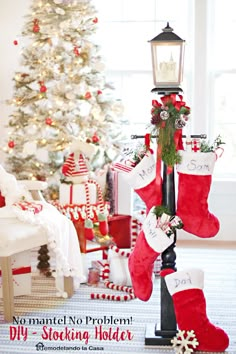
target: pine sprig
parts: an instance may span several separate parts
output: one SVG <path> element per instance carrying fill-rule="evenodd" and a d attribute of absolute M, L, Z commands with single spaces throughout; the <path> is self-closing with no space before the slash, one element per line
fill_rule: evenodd
<path fill-rule="evenodd" d="M 164 213 L 168 215 L 172 215 L 171 214 L 168 208 L 162 205 L 158 206 L 156 206 L 153 211 L 153 212 L 156 216 L 157 218 L 162 216 L 163 212 Z"/>
<path fill-rule="evenodd" d="M 221 137 L 219 134 L 216 139 L 215 139 L 211 145 L 209 141 L 208 142 L 204 141 L 201 142 L 200 151 L 203 152 L 214 152 L 218 149 L 216 148 L 222 147 L 220 146 L 226 143 L 224 142 L 223 142 Z"/>

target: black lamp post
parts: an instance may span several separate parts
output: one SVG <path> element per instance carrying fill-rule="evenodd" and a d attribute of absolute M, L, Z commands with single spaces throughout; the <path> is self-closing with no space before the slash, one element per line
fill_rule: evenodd
<path fill-rule="evenodd" d="M 168 22 L 167 25 L 162 32 L 150 41 L 151 46 L 153 73 L 153 77 L 155 88 L 151 91 L 153 92 L 166 95 L 174 93 L 178 94 L 183 91 L 180 87 L 183 75 L 184 41 L 174 33 Z M 148 325 L 146 329 L 145 344 L 148 345 L 171 345 L 171 341 L 176 334 L 177 328 L 175 314 L 172 299 L 166 287 L 165 279 L 161 277 L 160 282 L 161 291 L 160 292 L 161 299 L 160 300 L 160 322 L 153 325 Z M 166 163 L 163 167 L 162 200 L 162 205 L 168 208 L 172 216 L 175 215 L 175 191 L 174 168 L 173 168 L 171 173 L 168 173 Z M 176 239 L 176 232 L 175 235 L 175 242 L 167 249 L 162 254 L 162 270 L 171 268 L 176 272 L 176 263 L 175 265 L 176 255 L 174 250 Z"/>
<path fill-rule="evenodd" d="M 155 88 L 151 92 L 157 92 L 163 94 L 174 93 L 178 93 L 183 90 L 179 87 L 182 81 L 183 75 L 184 53 L 184 49 L 185 41 L 173 32 L 173 28 L 169 27 L 169 23 L 167 23 L 167 26 L 163 29 L 161 33 L 149 41 L 151 45 L 152 64 L 153 70 L 153 79 Z"/>

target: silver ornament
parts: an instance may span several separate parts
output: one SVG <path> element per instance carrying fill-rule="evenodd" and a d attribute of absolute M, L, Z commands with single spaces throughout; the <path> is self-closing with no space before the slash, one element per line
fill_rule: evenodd
<path fill-rule="evenodd" d="M 165 110 L 163 110 L 160 114 L 160 118 L 163 120 L 167 120 L 169 117 L 169 113 Z"/>
<path fill-rule="evenodd" d="M 181 129 L 186 125 L 186 121 L 180 118 L 177 118 L 175 121 L 175 128 L 177 129 Z"/>

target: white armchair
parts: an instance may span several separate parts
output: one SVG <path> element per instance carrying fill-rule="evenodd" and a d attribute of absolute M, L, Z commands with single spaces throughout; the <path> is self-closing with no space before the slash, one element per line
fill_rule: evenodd
<path fill-rule="evenodd" d="M 57 281 L 54 283 L 59 285 L 65 289 L 60 288 L 61 295 L 71 297 L 74 290 L 74 285 L 77 280 L 77 285 L 83 281 L 83 268 L 79 244 L 75 228 L 70 220 L 58 212 L 56 208 L 44 201 L 41 191 L 47 187 L 47 183 L 39 181 L 17 181 L 13 175 L 7 173 L 0 164 L 0 188 L 1 194 L 5 197 L 6 205 L 0 209 L 0 263 L 2 274 L 2 289 L 4 316 L 5 322 L 11 322 L 14 315 L 14 296 L 11 257 L 17 253 L 32 249 L 47 244 L 50 251 L 55 255 Z M 22 208 L 25 204 L 28 201 L 34 208 Z M 41 211 L 35 211 L 41 208 Z"/>

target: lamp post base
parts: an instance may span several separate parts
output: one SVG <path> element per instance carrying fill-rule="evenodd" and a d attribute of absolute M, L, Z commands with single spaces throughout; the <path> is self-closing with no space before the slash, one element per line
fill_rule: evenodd
<path fill-rule="evenodd" d="M 160 330 L 157 328 L 161 328 L 156 324 L 149 324 L 146 326 L 145 341 L 145 345 L 156 346 L 172 346 L 171 340 L 174 338 L 177 332 L 176 330 Z"/>

